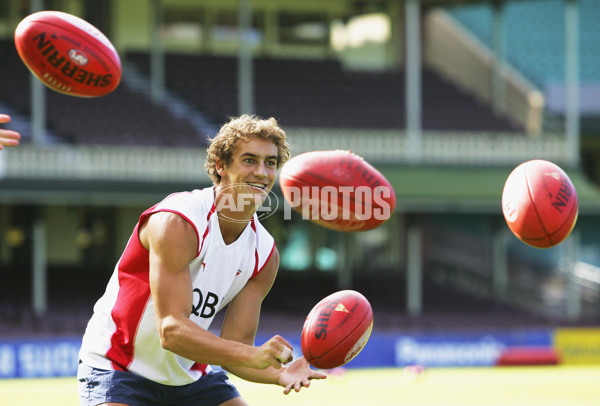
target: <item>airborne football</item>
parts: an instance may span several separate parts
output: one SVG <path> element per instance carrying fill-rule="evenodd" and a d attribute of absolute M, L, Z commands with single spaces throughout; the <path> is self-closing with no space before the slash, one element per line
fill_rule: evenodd
<path fill-rule="evenodd" d="M 17 50 L 23 62 L 36 77 L 49 88 L 63 94 L 82 97 L 97 97 L 106 95 L 116 89 L 121 79 L 121 64 L 119 56 L 113 45 L 105 35 L 87 21 L 67 13 L 55 11 L 41 11 L 28 16 L 20 22 L 15 31 L 14 39 Z"/>
<path fill-rule="evenodd" d="M 368 341 L 373 325 L 373 313 L 370 303 L 361 293 L 351 290 L 342 290 L 334 293 L 326 297 L 314 306 L 307 317 L 302 331 L 301 342 L 302 352 L 309 363 L 317 368 L 328 369 L 339 367 L 347 363 L 359 354 Z"/>
<path fill-rule="evenodd" d="M 502 196 L 502 208 L 505 219 L 513 234 L 527 244 L 539 248 L 548 248 L 558 245 L 568 237 L 576 223 L 578 212 L 578 200 L 576 191 L 568 175 L 554 163 L 543 160 L 531 160 L 516 167 L 511 173 L 505 183 Z"/>
<path fill-rule="evenodd" d="M 354 232 L 374 229 L 390 218 L 396 204 L 396 196 L 393 188 L 385 176 L 360 156 L 350 151 L 335 150 L 333 151 L 313 151 L 297 155 L 284 165 L 279 178 L 283 195 L 289 205 L 306 218 L 324 227 L 338 231 Z"/>

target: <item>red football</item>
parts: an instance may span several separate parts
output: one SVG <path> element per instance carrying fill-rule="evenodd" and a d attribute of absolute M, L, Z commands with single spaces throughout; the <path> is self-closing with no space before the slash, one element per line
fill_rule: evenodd
<path fill-rule="evenodd" d="M 282 169 L 279 178 L 281 189 L 286 202 L 304 218 L 331 229 L 339 231 L 365 231 L 377 227 L 390 217 L 396 204 L 396 197 L 392 186 L 381 173 L 361 157 L 349 151 L 335 150 L 331 151 L 316 151 L 299 154 L 288 161 Z"/>
<path fill-rule="evenodd" d="M 309 363 L 317 368 L 328 369 L 339 367 L 349 362 L 362 350 L 369 338 L 373 324 L 373 314 L 371 306 L 367 299 L 360 293 L 352 290 L 343 290 L 329 295 L 314 306 L 307 317 L 304 324 L 301 337 L 301 348 L 304 356 Z"/>
<path fill-rule="evenodd" d="M 69 95 L 83 97 L 96 97 L 105 95 L 113 91 L 119 84 L 121 77 L 121 63 L 117 52 L 108 38 L 90 23 L 73 15 L 56 11 L 42 11 L 32 14 L 23 19 L 16 28 L 14 37 L 16 48 L 23 62 L 35 76 L 47 86 L 55 91 Z"/>
<path fill-rule="evenodd" d="M 576 190 L 567 174 L 554 163 L 543 160 L 533 160 L 521 164 L 514 169 L 509 176 L 504 186 L 502 197 L 502 206 L 503 214 L 510 230 L 521 240 L 527 244 L 539 248 L 546 248 L 555 246 L 565 240 L 571 232 L 576 222 L 578 213 L 578 202 Z"/>

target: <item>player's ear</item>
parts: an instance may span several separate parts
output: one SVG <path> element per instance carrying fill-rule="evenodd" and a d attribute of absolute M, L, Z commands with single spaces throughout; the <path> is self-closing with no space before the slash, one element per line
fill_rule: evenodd
<path fill-rule="evenodd" d="M 219 175 L 222 177 L 225 173 L 225 168 L 226 166 L 221 159 L 217 159 L 216 164 L 215 162 L 215 167 L 218 174 Z"/>

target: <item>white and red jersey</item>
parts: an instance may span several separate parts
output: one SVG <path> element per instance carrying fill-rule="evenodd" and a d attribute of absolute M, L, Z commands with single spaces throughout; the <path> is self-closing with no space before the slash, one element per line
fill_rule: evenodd
<path fill-rule="evenodd" d="M 80 357 L 85 364 L 100 369 L 130 371 L 153 381 L 168 385 L 184 385 L 195 381 L 211 370 L 210 366 L 198 364 L 161 347 L 149 282 L 149 251 L 139 242 L 138 229 L 152 213 L 166 211 L 178 214 L 192 225 L 198 237 L 197 255 L 189 265 L 193 289 L 193 307 L 190 319 L 204 329 L 208 329 L 216 313 L 227 305 L 245 285 L 247 281 L 259 273 L 271 257 L 275 247 L 273 238 L 259 222 L 256 214 L 236 241 L 227 245 L 223 240 L 215 210 L 214 187 L 201 190 L 172 194 L 142 214 L 108 283 L 105 293 L 97 302 L 83 338 Z"/>

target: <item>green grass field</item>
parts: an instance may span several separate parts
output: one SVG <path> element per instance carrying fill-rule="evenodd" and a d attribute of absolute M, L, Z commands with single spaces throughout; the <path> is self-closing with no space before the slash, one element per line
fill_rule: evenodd
<path fill-rule="evenodd" d="M 369 405 L 384 406 L 543 406 L 600 406 L 600 370 L 600 366 L 559 367 L 445 368 L 430 369 L 417 376 L 412 376 L 401 369 L 367 369 L 338 371 L 323 381 L 314 381 L 310 389 L 284 396 L 281 388 L 269 385 L 254 384 L 232 379 L 244 397 L 251 405 L 270 406 L 320 405 L 361 406 Z M 33 405 L 60 406 L 77 406 L 77 381 L 73 378 L 0 380 L 0 405 L 5 406 L 29 406 Z"/>

